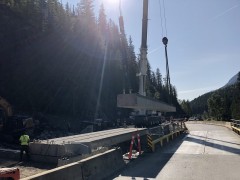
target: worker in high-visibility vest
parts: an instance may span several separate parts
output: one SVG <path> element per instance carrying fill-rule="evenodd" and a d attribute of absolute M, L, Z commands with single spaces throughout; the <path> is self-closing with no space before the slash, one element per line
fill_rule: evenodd
<path fill-rule="evenodd" d="M 20 161 L 22 161 L 23 155 L 24 150 L 26 154 L 27 156 L 28 161 L 30 159 L 29 154 L 29 145 L 30 139 L 28 135 L 27 135 L 25 131 L 20 137 L 19 141 L 20 141 L 21 148 L 20 153 Z"/>

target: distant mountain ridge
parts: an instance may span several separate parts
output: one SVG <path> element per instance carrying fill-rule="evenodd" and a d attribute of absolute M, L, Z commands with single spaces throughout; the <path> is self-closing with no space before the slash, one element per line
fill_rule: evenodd
<path fill-rule="evenodd" d="M 230 86 L 236 83 L 237 83 L 238 76 L 239 72 L 231 78 L 226 85 L 221 88 L 224 88 Z"/>

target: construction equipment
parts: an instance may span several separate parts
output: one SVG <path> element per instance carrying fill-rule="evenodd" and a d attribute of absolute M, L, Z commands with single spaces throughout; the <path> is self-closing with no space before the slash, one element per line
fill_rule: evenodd
<path fill-rule="evenodd" d="M 131 94 L 133 93 L 125 94 L 125 93 L 117 95 L 117 106 L 121 108 L 130 108 L 135 110 L 137 116 L 138 115 L 147 116 L 147 110 L 153 110 L 161 112 L 176 112 L 176 107 L 172 106 L 172 105 L 161 102 L 149 97 L 147 97 L 146 91 L 147 63 L 148 65 L 147 58 L 147 46 L 148 18 L 148 0 L 143 0 L 143 7 L 142 28 L 142 38 L 140 51 L 139 70 L 138 77 L 139 75 L 139 90 L 138 94 Z M 122 15 L 120 13 L 120 27 L 122 27 L 123 21 Z"/>
<path fill-rule="evenodd" d="M 2 140 L 9 142 L 13 142 L 18 140 L 19 137 L 23 131 L 27 131 L 28 134 L 31 134 L 33 132 L 34 128 L 34 122 L 32 117 L 20 115 L 13 115 L 13 112 L 12 107 L 4 98 L 0 97 L 0 138 L 2 138 Z"/>
<path fill-rule="evenodd" d="M 139 81 L 139 94 L 145 96 L 146 96 L 146 85 L 147 67 L 147 37 L 148 19 L 148 0 L 144 0 L 143 3 L 143 10 L 142 27 L 142 38 L 140 52 L 140 64 Z M 145 113 L 145 111 L 143 110 L 141 111 Z"/>
<path fill-rule="evenodd" d="M 11 106 L 6 100 L 1 97 L 0 98 L 0 133 L 3 130 L 7 121 L 8 117 L 11 117 L 12 115 L 12 110 Z"/>

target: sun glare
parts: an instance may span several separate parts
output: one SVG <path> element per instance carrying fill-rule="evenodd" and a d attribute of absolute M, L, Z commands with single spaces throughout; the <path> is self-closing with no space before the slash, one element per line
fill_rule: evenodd
<path fill-rule="evenodd" d="M 109 5 L 118 5 L 120 0 L 103 0 L 103 2 Z"/>
<path fill-rule="evenodd" d="M 109 3 L 114 4 L 118 4 L 119 2 L 119 0 L 108 0 Z"/>

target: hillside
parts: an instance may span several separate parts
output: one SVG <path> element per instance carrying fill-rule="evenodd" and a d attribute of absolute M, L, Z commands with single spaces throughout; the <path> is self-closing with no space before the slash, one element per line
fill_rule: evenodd
<path fill-rule="evenodd" d="M 50 5 L 46 4 L 49 11 L 48 18 L 43 19 L 43 14 L 37 9 L 42 1 L 36 1 L 35 4 L 27 4 L 27 8 L 17 1 L 12 5 L 1 5 L 0 8 L 0 43 L 1 47 L 0 52 L 1 63 L 0 68 L 0 95 L 9 101 L 14 107 L 15 112 L 27 113 L 32 114 L 38 112 L 63 116 L 81 117 L 82 119 L 94 117 L 97 101 L 104 54 L 104 44 L 100 34 L 94 30 L 98 28 L 94 17 L 91 31 L 80 27 L 86 27 L 73 16 L 68 14 L 62 9 L 57 1 L 53 1 Z M 99 108 L 100 113 L 111 118 L 116 112 L 116 106 L 112 106 L 116 103 L 116 95 L 122 91 L 122 84 L 111 87 L 108 86 L 117 82 L 122 72 L 120 68 L 121 60 L 117 57 L 121 51 L 119 33 L 115 30 L 116 26 L 112 23 L 109 27 L 111 48 L 108 52 L 111 54 L 111 62 L 108 57 L 105 69 L 105 81 L 103 81 L 102 97 Z M 58 12 L 50 11 L 54 8 L 58 9 Z M 105 106 L 111 107 L 106 111 Z M 135 91 L 136 84 L 133 88 Z"/>
<path fill-rule="evenodd" d="M 240 72 L 239 72 L 231 78 L 225 86 L 216 90 L 202 95 L 197 98 L 196 98 L 190 102 L 190 106 L 192 111 L 192 114 L 200 114 L 207 113 L 211 114 L 211 113 L 215 114 L 215 110 L 213 113 L 213 108 L 219 106 L 219 108 L 221 108 L 220 112 L 217 110 L 221 115 L 221 116 L 226 118 L 228 119 L 235 116 L 233 115 L 236 114 L 235 109 L 236 108 L 237 108 L 240 103 L 240 99 L 239 94 L 240 96 L 239 81 L 239 77 Z M 211 106 L 211 102 L 213 104 L 210 110 L 209 108 L 209 102 Z"/>
<path fill-rule="evenodd" d="M 200 96 L 197 98 L 196 98 L 190 102 L 190 106 L 193 114 L 202 114 L 204 111 L 208 111 L 207 101 L 215 91 L 211 91 L 213 92 L 205 93 L 205 94 Z"/>
<path fill-rule="evenodd" d="M 223 85 L 223 88 L 229 86 L 233 85 L 237 83 L 238 75 L 238 73 L 232 77 L 224 87 Z"/>
<path fill-rule="evenodd" d="M 81 0 L 77 9 L 78 15 L 66 6 L 64 6 L 57 0 L 47 0 L 23 1 L 13 0 L 0 4 L 0 45 L 4 48 L 0 48 L 0 96 L 7 100 L 13 107 L 15 113 L 30 114 L 56 115 L 64 118 L 69 117 L 82 120 L 92 120 L 97 117 L 107 119 L 105 120 L 121 118 L 129 115 L 130 110 L 117 108 L 117 95 L 123 92 L 123 88 L 128 92 L 130 88 L 134 94 L 138 92 L 138 64 L 132 40 L 119 32 L 119 28 L 112 20 L 108 20 L 103 6 L 100 7 L 99 14 L 95 16 L 93 2 Z M 161 74 L 159 68 L 156 73 L 151 71 L 150 63 L 147 68 L 146 88 L 147 96 L 169 103 L 172 100 L 173 105 L 177 107 L 177 113 L 182 114 L 182 110 L 177 100 L 177 95 L 175 87 L 171 84 L 171 92 L 166 88 L 166 84 Z"/>

